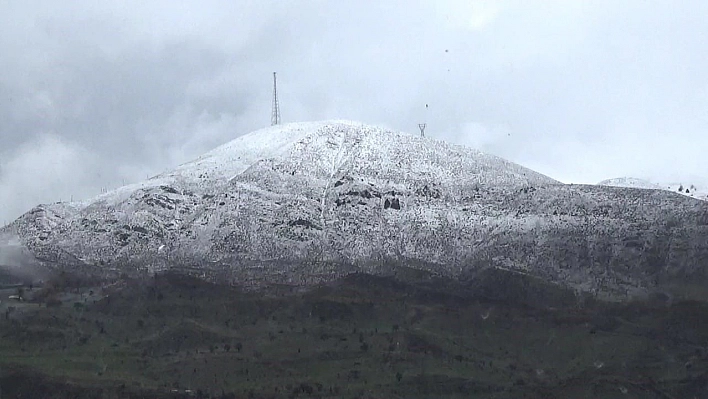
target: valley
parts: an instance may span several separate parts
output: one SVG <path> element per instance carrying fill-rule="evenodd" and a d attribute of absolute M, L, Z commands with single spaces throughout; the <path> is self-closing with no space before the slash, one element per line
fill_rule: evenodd
<path fill-rule="evenodd" d="M 256 291 L 211 283 L 175 273 L 160 274 L 146 281 L 122 280 L 107 284 L 82 287 L 63 278 L 32 289 L 32 298 L 0 319 L 0 386 L 4 397 L 111 397 L 180 398 L 184 397 L 249 398 L 337 398 L 341 397 L 416 398 L 548 398 L 705 397 L 708 385 L 708 304 L 693 301 L 667 302 L 665 297 L 623 304 L 598 301 L 528 277 L 493 271 L 469 281 L 455 281 L 434 276 L 422 276 L 413 282 L 359 274 L 303 291 L 282 285 Z"/>

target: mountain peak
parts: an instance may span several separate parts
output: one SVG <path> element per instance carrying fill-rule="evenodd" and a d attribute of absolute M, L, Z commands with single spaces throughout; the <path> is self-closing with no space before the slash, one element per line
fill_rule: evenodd
<path fill-rule="evenodd" d="M 202 179 L 226 182 L 260 161 L 269 160 L 278 163 L 285 162 L 297 164 L 305 173 L 333 175 L 356 162 L 366 164 L 370 168 L 385 171 L 396 168 L 402 173 L 427 173 L 442 180 L 460 175 L 462 166 L 471 166 L 477 174 L 490 174 L 482 179 L 489 181 L 501 178 L 510 183 L 519 183 L 523 180 L 531 180 L 535 183 L 557 183 L 551 179 L 502 159 L 465 147 L 352 121 L 336 120 L 319 122 L 292 123 L 264 128 L 239 137 L 164 175 L 174 177 L 178 180 L 194 180 Z M 516 179 L 510 175 L 527 176 Z"/>
<path fill-rule="evenodd" d="M 481 184 L 507 184 L 518 185 L 541 184 L 554 184 L 559 183 L 548 177 L 503 159 L 466 147 L 353 121 L 341 120 L 291 123 L 263 128 L 241 136 L 169 171 L 142 182 L 122 187 L 89 200 L 80 202 L 81 207 L 99 201 L 114 205 L 126 199 L 137 190 L 168 185 L 198 192 L 213 191 L 214 187 L 224 185 L 260 162 L 268 161 L 278 164 L 286 163 L 298 172 L 320 178 L 331 178 L 338 174 L 346 173 L 348 168 L 361 169 L 378 176 L 388 175 L 393 180 L 417 175 L 439 182 L 447 182 L 451 180 L 471 179 Z"/>
<path fill-rule="evenodd" d="M 708 200 L 708 192 L 705 185 L 696 183 L 682 182 L 666 182 L 656 183 L 649 180 L 630 177 L 621 177 L 604 180 L 598 183 L 597 185 L 606 186 L 632 188 L 665 190 L 666 191 L 675 192 L 690 197 L 703 200 Z"/>
<path fill-rule="evenodd" d="M 630 177 L 621 177 L 617 178 L 607 179 L 596 184 L 603 186 L 622 187 L 630 188 L 653 189 L 661 189 L 662 187 L 648 180 L 638 178 Z"/>

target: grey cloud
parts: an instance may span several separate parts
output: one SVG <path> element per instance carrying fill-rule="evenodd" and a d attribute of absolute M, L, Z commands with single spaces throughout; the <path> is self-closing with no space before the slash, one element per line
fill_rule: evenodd
<path fill-rule="evenodd" d="M 13 218 L 36 202 L 97 194 L 103 188 L 141 179 L 179 164 L 237 136 L 270 123 L 271 72 L 278 71 L 283 121 L 337 118 L 354 119 L 416 133 L 418 122 L 427 122 L 429 136 L 473 146 L 510 159 L 566 182 L 591 182 L 622 175 L 663 179 L 699 179 L 708 166 L 705 110 L 708 105 L 708 53 L 702 50 L 708 38 L 708 27 L 701 18 L 708 6 L 701 1 L 675 3 L 653 2 L 480 1 L 414 2 L 338 2 L 313 0 L 294 2 L 141 2 L 137 1 L 84 3 L 45 1 L 8 3 L 0 13 L 0 74 L 0 192 L 15 194 L 1 199 L 0 220 Z M 29 161 L 27 148 L 49 151 L 44 158 L 59 159 L 42 137 L 54 137 L 61 148 L 74 149 L 76 160 L 63 159 L 64 186 L 29 184 L 37 171 L 10 176 Z"/>

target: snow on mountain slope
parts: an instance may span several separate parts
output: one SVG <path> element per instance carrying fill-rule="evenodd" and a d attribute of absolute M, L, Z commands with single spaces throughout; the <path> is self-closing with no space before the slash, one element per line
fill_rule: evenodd
<path fill-rule="evenodd" d="M 687 196 L 703 200 L 708 200 L 708 186 L 702 184 L 692 183 L 684 183 L 680 182 L 676 183 L 665 183 L 663 182 L 655 183 L 648 180 L 628 177 L 622 177 L 600 181 L 598 185 L 606 186 L 623 187 L 650 189 L 659 189 L 678 193 Z"/>
<path fill-rule="evenodd" d="M 688 182 L 684 183 L 680 182 L 672 182 L 670 183 L 658 183 L 662 188 L 673 192 L 677 192 L 686 196 L 687 196 L 704 200 L 708 200 L 708 186 L 704 184 L 696 182 Z"/>
<path fill-rule="evenodd" d="M 616 178 L 604 180 L 596 184 L 604 186 L 623 187 L 631 188 L 652 189 L 662 189 L 662 187 L 645 179 L 641 179 L 629 177 L 619 177 L 621 178 Z"/>
<path fill-rule="evenodd" d="M 200 191 L 216 186 L 226 184 L 231 178 L 240 173 L 259 160 L 269 158 L 276 158 L 286 152 L 296 142 L 325 124 L 324 122 L 312 122 L 276 126 L 251 132 L 208 152 L 194 160 L 178 166 L 173 170 L 161 174 L 142 182 L 125 186 L 100 195 L 94 198 L 78 202 L 80 208 L 99 201 L 115 205 L 125 200 L 136 191 L 167 185 L 175 185 Z"/>
<path fill-rule="evenodd" d="M 350 121 L 325 121 L 293 123 L 265 128 L 246 134 L 170 171 L 139 183 L 128 185 L 87 200 L 75 202 L 74 206 L 80 208 L 100 201 L 114 206 L 125 200 L 136 191 L 164 185 L 176 185 L 185 189 L 202 192 L 224 184 L 259 161 L 267 159 L 277 162 L 287 157 L 299 157 L 301 166 L 308 162 L 309 167 L 330 172 L 337 164 L 357 156 L 365 160 L 370 156 L 378 156 L 370 161 L 384 172 L 396 167 L 402 167 L 406 173 L 418 174 L 441 179 L 450 179 L 460 174 L 463 167 L 474 168 L 467 173 L 477 172 L 480 178 L 491 178 L 503 184 L 524 182 L 528 173 L 528 182 L 544 181 L 553 183 L 551 179 L 495 156 L 485 154 L 475 150 L 430 139 L 426 139 L 400 132 L 395 132 Z M 447 149 L 453 149 L 454 159 L 438 159 Z M 462 164 L 463 158 L 475 162 Z M 439 168 L 445 164 L 450 168 Z M 317 152 L 310 151 L 314 146 Z"/>
<path fill-rule="evenodd" d="M 403 265 L 453 277 L 471 276 L 485 267 L 497 267 L 529 274 L 578 289 L 602 291 L 613 297 L 654 289 L 659 282 L 700 275 L 708 263 L 708 210 L 705 203 L 658 190 L 629 190 L 615 187 L 563 185 L 548 177 L 508 161 L 472 149 L 353 122 L 336 121 L 292 124 L 267 128 L 240 137 L 172 171 L 78 204 L 38 206 L 3 230 L 17 237 L 25 248 L 48 267 L 74 270 L 95 275 L 142 274 L 175 267 L 205 278 L 254 285 L 277 283 L 308 285 L 354 272 L 385 274 Z"/>

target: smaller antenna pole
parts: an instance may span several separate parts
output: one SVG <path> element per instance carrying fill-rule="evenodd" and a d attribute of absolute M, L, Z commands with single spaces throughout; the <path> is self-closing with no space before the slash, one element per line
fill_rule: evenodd
<path fill-rule="evenodd" d="M 419 130 L 420 128 L 421 136 L 421 137 L 425 137 L 425 132 L 426 124 L 424 123 L 420 123 L 422 124 L 418 124 Z"/>

